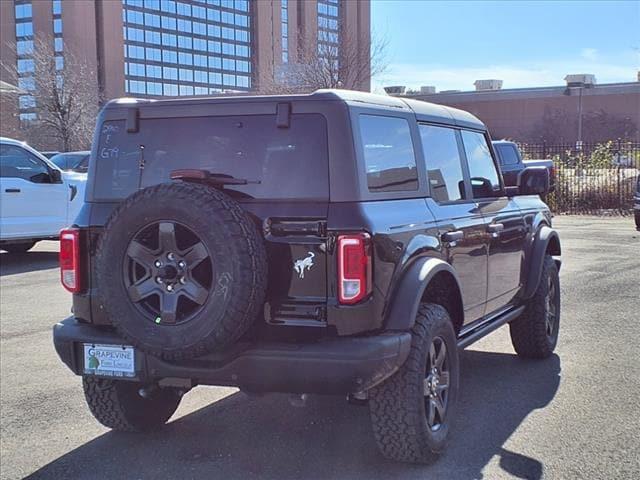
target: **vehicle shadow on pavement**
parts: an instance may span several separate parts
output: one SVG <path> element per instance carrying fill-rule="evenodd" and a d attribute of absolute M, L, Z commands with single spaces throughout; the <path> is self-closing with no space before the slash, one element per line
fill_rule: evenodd
<path fill-rule="evenodd" d="M 59 252 L 50 252 L 36 251 L 17 254 L 0 253 L 0 276 L 4 276 L 36 271 L 58 268 L 59 263 Z"/>
<path fill-rule="evenodd" d="M 384 460 L 377 452 L 371 430 L 367 408 L 348 405 L 341 397 L 312 397 L 305 408 L 292 408 L 284 395 L 272 395 L 256 398 L 237 393 L 174 421 L 159 432 L 139 435 L 109 432 L 70 452 L 35 472 L 30 478 L 204 478 L 244 479 L 248 478 L 305 479 L 355 478 L 372 479 L 430 478 L 471 479 L 483 478 L 483 470 L 496 456 L 502 470 L 512 476 L 524 479 L 540 479 L 545 471 L 542 463 L 521 453 L 509 451 L 502 446 L 529 414 L 548 405 L 557 392 L 560 380 L 560 361 L 557 355 L 543 361 L 526 361 L 509 354 L 466 350 L 462 355 L 461 395 L 449 448 L 440 460 L 431 466 L 398 464 Z"/>

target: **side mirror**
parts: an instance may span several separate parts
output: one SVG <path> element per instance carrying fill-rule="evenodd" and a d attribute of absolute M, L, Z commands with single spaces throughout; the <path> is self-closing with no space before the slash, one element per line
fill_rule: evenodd
<path fill-rule="evenodd" d="M 541 166 L 536 167 L 527 167 L 520 172 L 518 176 L 518 195 L 539 195 L 543 196 L 550 192 L 550 180 L 548 168 Z"/>
<path fill-rule="evenodd" d="M 51 169 L 49 174 L 50 178 L 50 183 L 62 183 L 62 175 L 60 170 L 55 169 Z"/>

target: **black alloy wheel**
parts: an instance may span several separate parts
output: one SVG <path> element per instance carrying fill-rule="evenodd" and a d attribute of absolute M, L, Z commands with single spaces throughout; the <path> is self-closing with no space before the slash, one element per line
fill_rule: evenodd
<path fill-rule="evenodd" d="M 189 228 L 175 221 L 161 220 L 144 226 L 131 240 L 127 249 L 123 271 L 125 286 L 130 299 L 146 318 L 156 324 L 173 325 L 185 323 L 192 319 L 206 302 L 209 295 L 213 279 L 213 267 L 209 251 L 199 237 Z"/>
<path fill-rule="evenodd" d="M 557 286 L 554 278 L 550 276 L 547 280 L 548 282 L 548 289 L 546 299 L 547 305 L 545 319 L 545 331 L 547 336 L 551 341 L 557 333 L 556 324 L 557 326 L 558 309 Z"/>
<path fill-rule="evenodd" d="M 427 424 L 432 431 L 437 431 L 444 423 L 446 418 L 450 380 L 449 363 L 447 348 L 443 339 L 439 335 L 432 340 L 427 359 L 426 375 L 423 384 L 423 388 L 425 400 L 425 413 L 427 420 Z"/>

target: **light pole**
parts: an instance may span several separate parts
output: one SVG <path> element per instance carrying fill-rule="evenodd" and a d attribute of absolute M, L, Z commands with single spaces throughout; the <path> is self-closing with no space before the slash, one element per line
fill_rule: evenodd
<path fill-rule="evenodd" d="M 592 74 L 570 74 L 565 77 L 565 81 L 567 82 L 567 87 L 564 93 L 568 96 L 573 95 L 574 90 L 578 89 L 577 122 L 577 129 L 576 150 L 582 150 L 583 146 L 583 122 L 582 113 L 583 107 L 582 103 L 583 91 L 586 88 L 590 88 L 594 87 L 596 83 L 596 77 Z"/>
<path fill-rule="evenodd" d="M 582 96 L 584 85 L 585 84 L 581 84 L 578 88 L 579 89 L 578 104 L 578 128 L 576 146 L 576 150 L 582 150 L 583 145 L 582 136 Z"/>

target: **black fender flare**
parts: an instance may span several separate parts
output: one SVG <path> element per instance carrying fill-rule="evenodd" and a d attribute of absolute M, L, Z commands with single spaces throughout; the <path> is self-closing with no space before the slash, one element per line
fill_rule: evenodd
<path fill-rule="evenodd" d="M 398 281 L 386 318 L 385 327 L 389 330 L 410 330 L 413 326 L 425 290 L 436 275 L 442 272 L 446 272 L 452 276 L 460 293 L 461 291 L 460 284 L 454 269 L 450 264 L 441 259 L 432 257 L 422 257 L 412 263 Z"/>
<path fill-rule="evenodd" d="M 532 297 L 538 287 L 542 273 L 544 259 L 547 252 L 555 257 L 561 255 L 560 239 L 557 231 L 547 225 L 543 225 L 539 229 L 534 238 L 533 244 L 529 251 L 529 257 L 524 265 L 528 265 L 526 280 L 520 295 L 524 301 Z M 559 269 L 561 265 L 560 258 L 554 258 Z"/>

